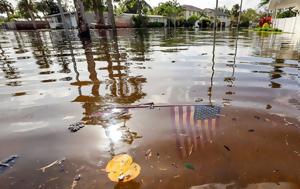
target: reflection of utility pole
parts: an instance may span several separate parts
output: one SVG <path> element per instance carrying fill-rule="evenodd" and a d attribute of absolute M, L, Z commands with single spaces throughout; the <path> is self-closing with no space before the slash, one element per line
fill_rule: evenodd
<path fill-rule="evenodd" d="M 212 60 L 212 69 L 211 67 L 212 71 L 211 80 L 210 86 L 208 90 L 209 102 L 211 106 L 212 104 L 212 97 L 213 83 L 213 79 L 215 71 L 214 67 L 215 65 L 215 54 L 216 38 L 216 29 L 214 29 L 214 34 L 213 45 Z"/>

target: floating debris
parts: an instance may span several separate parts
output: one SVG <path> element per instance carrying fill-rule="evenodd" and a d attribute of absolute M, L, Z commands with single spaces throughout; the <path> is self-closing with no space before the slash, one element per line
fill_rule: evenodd
<path fill-rule="evenodd" d="M 77 122 L 77 123 L 70 124 L 68 128 L 71 132 L 76 132 L 83 128 L 84 127 L 86 126 L 81 122 Z"/>
<path fill-rule="evenodd" d="M 150 149 L 148 149 L 145 154 L 146 159 L 150 159 L 150 158 L 152 155 L 152 150 Z"/>
<path fill-rule="evenodd" d="M 259 120 L 261 118 L 259 116 L 255 115 L 254 118 Z"/>
<path fill-rule="evenodd" d="M 57 160 L 39 169 L 44 173 L 46 170 L 47 169 L 55 165 L 60 165 L 64 160 L 65 162 L 65 158 L 64 158 L 60 160 Z"/>
<path fill-rule="evenodd" d="M 249 129 L 248 132 L 255 132 L 255 130 L 253 129 Z"/>
<path fill-rule="evenodd" d="M 71 189 L 73 189 L 77 186 L 78 182 L 81 178 L 81 175 L 79 174 L 80 175 L 76 175 L 73 180 L 73 182 L 71 186 Z"/>
<path fill-rule="evenodd" d="M 13 166 L 15 163 L 15 161 L 20 157 L 17 155 L 12 155 L 6 159 L 2 160 L 0 163 L 0 174 L 1 174 L 9 168 Z"/>
<path fill-rule="evenodd" d="M 163 171 L 167 171 L 167 168 L 159 168 L 159 170 Z"/>
<path fill-rule="evenodd" d="M 171 164 L 173 167 L 178 168 L 177 164 L 175 162 Z"/>
<path fill-rule="evenodd" d="M 273 107 L 269 104 L 267 104 L 266 107 L 266 109 L 271 109 Z"/>
<path fill-rule="evenodd" d="M 116 182 L 127 182 L 132 180 L 136 178 L 140 173 L 141 168 L 138 164 L 133 162 L 133 158 L 130 155 L 126 154 L 116 155 L 112 160 L 111 159 L 108 163 L 106 167 L 106 172 L 108 173 L 108 177 L 111 181 Z"/>
<path fill-rule="evenodd" d="M 186 163 L 185 162 L 184 167 L 191 170 L 195 170 L 194 166 L 190 163 Z"/>
<path fill-rule="evenodd" d="M 287 120 L 284 116 L 284 119 L 285 125 L 292 125 L 294 124 L 288 121 Z"/>
<path fill-rule="evenodd" d="M 224 147 L 227 151 L 231 151 L 231 150 L 228 146 L 224 145 Z"/>

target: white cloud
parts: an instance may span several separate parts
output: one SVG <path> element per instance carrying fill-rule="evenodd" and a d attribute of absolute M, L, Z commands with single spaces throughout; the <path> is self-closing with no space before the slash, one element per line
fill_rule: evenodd
<path fill-rule="evenodd" d="M 176 0 L 182 5 L 184 4 L 196 6 L 200 8 L 214 8 L 216 3 L 216 1 L 212 0 Z M 219 7 L 221 7 L 225 6 L 231 9 L 231 7 L 235 4 L 239 4 L 240 2 L 240 0 L 219 0 Z M 243 7 L 244 9 L 251 8 L 257 8 L 258 3 L 259 5 L 260 0 L 244 0 L 243 5 L 244 3 Z M 145 0 L 152 6 L 157 6 L 160 2 L 164 2 L 168 0 Z"/>

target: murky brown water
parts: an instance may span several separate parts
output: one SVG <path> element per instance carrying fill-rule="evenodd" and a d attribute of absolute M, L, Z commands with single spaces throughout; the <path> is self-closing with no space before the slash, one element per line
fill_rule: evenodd
<path fill-rule="evenodd" d="M 124 29 L 117 32 L 93 31 L 92 41 L 79 40 L 74 32 L 65 33 L 61 31 L 29 32 L 0 32 L 0 67 L 0 160 L 16 153 L 19 157 L 10 168 L 0 167 L 0 188 L 18 189 L 47 188 L 70 188 L 76 175 L 81 174 L 81 178 L 75 188 L 81 189 L 117 188 L 121 189 L 164 188 L 188 188 L 192 189 L 213 188 L 300 188 L 300 122 L 299 70 L 300 46 L 294 43 L 292 34 L 273 35 L 241 32 L 237 38 L 234 31 L 218 31 L 215 37 L 212 31 L 164 30 L 138 30 Z M 129 153 L 142 168 L 141 174 L 132 182 L 124 184 L 116 184 L 110 181 L 103 169 L 112 156 L 121 153 Z M 80 121 L 87 126 L 72 134 L 68 129 L 69 125 Z M 163 107 L 147 108 L 131 106 L 150 102 Z M 49 167 L 44 173 L 39 169 L 57 160 L 64 160 L 60 164 Z"/>

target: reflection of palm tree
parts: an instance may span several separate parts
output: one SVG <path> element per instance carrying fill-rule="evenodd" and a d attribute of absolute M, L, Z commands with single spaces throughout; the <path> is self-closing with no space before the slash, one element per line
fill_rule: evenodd
<path fill-rule="evenodd" d="M 17 68 L 12 65 L 11 66 L 11 61 L 9 60 L 9 56 L 6 55 L 5 52 L 1 46 L 1 43 L 0 45 L 0 64 L 1 68 L 5 75 L 5 78 L 10 79 L 17 79 L 21 77 L 20 74 L 20 73 Z M 7 85 L 12 86 L 18 86 L 22 83 L 19 81 L 10 81 L 12 82 L 8 82 Z"/>

